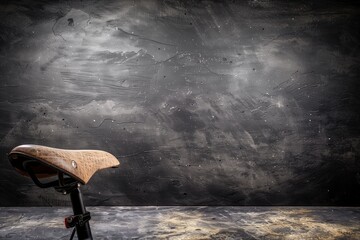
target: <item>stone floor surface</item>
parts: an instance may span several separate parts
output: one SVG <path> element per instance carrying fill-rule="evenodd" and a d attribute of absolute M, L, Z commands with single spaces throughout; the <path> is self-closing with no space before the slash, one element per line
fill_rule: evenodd
<path fill-rule="evenodd" d="M 206 207 L 177 207 L 90 207 L 86 209 L 92 213 L 91 226 L 94 239 L 212 239 L 341 239 L 360 239 L 360 208 L 342 207 Z M 72 214 L 71 208 L 63 207 L 32 207 L 24 208 L 0 207 L 0 239 L 70 239 L 71 230 L 65 228 L 63 224 L 64 217 Z"/>

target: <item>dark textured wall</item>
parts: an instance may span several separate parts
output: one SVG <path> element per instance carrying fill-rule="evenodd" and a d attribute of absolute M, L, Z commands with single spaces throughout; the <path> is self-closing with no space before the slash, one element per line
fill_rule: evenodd
<path fill-rule="evenodd" d="M 359 6 L 349 3 L 330 4 L 326 1 L 175 1 L 115 1 L 9 1 L 0 5 L 0 154 L 0 205 L 68 205 L 68 200 L 51 189 L 38 189 L 30 180 L 19 175 L 11 168 L 6 155 L 16 144 L 31 143 L 63 148 L 91 148 L 109 151 L 121 160 L 121 168 L 98 172 L 84 189 L 87 205 L 190 205 L 288 205 L 360 205 L 359 71 L 360 35 Z"/>

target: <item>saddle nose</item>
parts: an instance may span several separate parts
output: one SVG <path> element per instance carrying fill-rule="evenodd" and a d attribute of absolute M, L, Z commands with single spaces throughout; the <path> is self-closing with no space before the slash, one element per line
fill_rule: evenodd
<path fill-rule="evenodd" d="M 21 174 L 29 177 L 29 175 L 23 166 L 24 161 L 34 160 L 40 164 L 33 164 L 32 169 L 37 178 L 47 178 L 56 175 L 59 171 L 68 175 L 83 184 L 86 184 L 95 173 L 101 169 L 119 167 L 120 163 L 116 157 L 107 152 L 99 150 L 72 150 L 55 148 L 38 145 L 20 145 L 11 150 L 8 156 L 10 162 L 15 169 Z"/>

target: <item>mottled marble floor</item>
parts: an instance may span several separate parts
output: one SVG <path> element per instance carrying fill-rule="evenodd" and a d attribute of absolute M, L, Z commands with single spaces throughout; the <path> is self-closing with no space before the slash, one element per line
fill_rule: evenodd
<path fill-rule="evenodd" d="M 92 214 L 91 225 L 94 239 L 360 239 L 360 208 L 320 207 L 88 207 Z M 63 218 L 72 213 L 70 208 L 62 207 L 2 208 L 0 210 L 0 239 L 69 239 L 71 231 L 63 227 Z"/>

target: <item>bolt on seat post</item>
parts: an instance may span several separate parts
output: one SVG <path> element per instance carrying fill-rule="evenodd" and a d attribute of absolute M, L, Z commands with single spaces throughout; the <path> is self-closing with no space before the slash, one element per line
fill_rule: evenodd
<path fill-rule="evenodd" d="M 73 189 L 70 193 L 70 197 L 72 205 L 74 215 L 79 215 L 87 213 L 82 198 L 82 194 L 79 187 L 79 183 L 78 186 Z M 77 224 L 76 227 L 75 225 L 77 234 L 79 240 L 93 240 L 90 227 L 88 220 L 82 226 Z"/>

